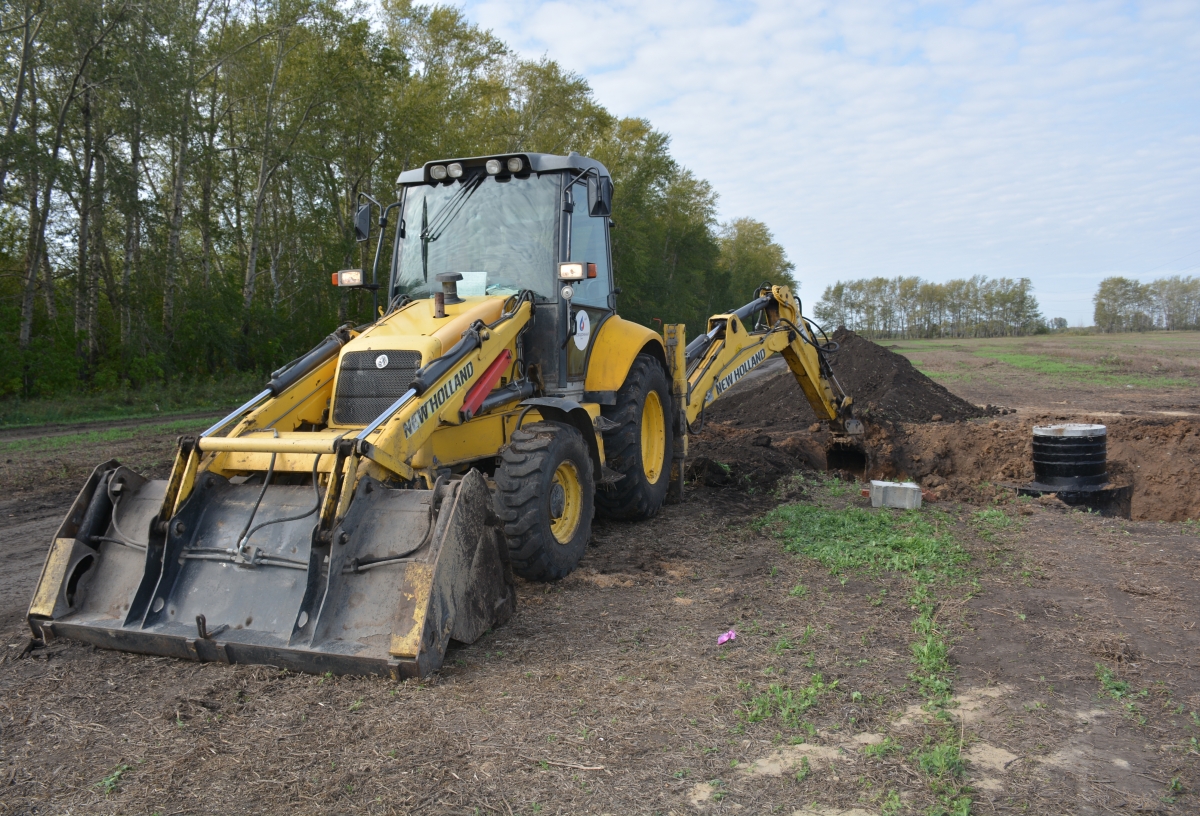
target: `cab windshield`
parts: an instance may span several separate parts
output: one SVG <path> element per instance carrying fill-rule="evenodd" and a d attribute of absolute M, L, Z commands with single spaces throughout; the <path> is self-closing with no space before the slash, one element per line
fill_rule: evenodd
<path fill-rule="evenodd" d="M 457 286 L 460 296 L 511 295 L 527 288 L 547 298 L 553 295 L 555 279 L 556 234 L 561 212 L 559 174 L 501 178 L 478 173 L 448 183 L 408 187 L 403 210 L 404 238 L 397 243 L 397 267 L 393 277 L 392 295 L 406 294 L 414 298 L 426 298 L 442 288 L 436 279 L 437 274 L 457 272 L 464 276 Z"/>

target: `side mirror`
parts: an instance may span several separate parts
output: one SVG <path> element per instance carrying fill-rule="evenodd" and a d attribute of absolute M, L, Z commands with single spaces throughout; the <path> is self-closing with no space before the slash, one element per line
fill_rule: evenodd
<path fill-rule="evenodd" d="M 611 213 L 613 190 L 613 184 L 610 177 L 604 176 L 598 177 L 589 175 L 588 182 L 588 210 L 590 216 L 599 217 L 609 217 Z"/>
<path fill-rule="evenodd" d="M 365 204 L 358 207 L 354 220 L 354 228 L 356 241 L 360 243 L 365 242 L 369 240 L 370 228 L 370 205 Z"/>

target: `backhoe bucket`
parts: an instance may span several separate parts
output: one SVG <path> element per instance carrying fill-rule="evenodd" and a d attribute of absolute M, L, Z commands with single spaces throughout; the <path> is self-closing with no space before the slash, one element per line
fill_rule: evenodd
<path fill-rule="evenodd" d="M 235 484 L 215 474 L 200 473 L 192 493 L 166 526 L 155 523 L 168 483 L 148 480 L 113 461 L 96 468 L 55 537 L 27 616 L 35 638 L 65 637 L 105 648 L 199 660 L 272 665 L 297 671 L 425 677 L 439 669 L 450 639 L 468 643 L 509 618 L 515 609 L 515 590 L 506 547 L 495 525 L 487 482 L 476 470 L 432 490 L 392 489 L 368 477 L 360 479 L 346 516 L 325 542 L 317 536 L 318 496 L 315 486 Z"/>

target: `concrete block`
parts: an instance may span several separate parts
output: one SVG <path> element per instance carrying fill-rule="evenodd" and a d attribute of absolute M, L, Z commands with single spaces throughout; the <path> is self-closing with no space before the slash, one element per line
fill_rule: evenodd
<path fill-rule="evenodd" d="M 870 496 L 873 507 L 888 507 L 904 509 L 919 509 L 922 504 L 922 494 L 919 485 L 911 482 L 900 483 L 872 480 L 870 488 Z"/>

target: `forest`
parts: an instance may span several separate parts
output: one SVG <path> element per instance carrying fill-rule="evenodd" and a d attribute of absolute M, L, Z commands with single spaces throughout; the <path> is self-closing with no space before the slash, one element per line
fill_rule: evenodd
<path fill-rule="evenodd" d="M 907 338 L 1019 336 L 1047 331 L 1049 327 L 1066 328 L 1066 321 L 1059 317 L 1048 324 L 1042 316 L 1029 279 L 989 278 L 978 275 L 936 284 L 917 277 L 875 278 L 835 283 L 826 287 L 814 310 L 815 317 L 829 328 L 844 326 L 872 338 Z"/>
<path fill-rule="evenodd" d="M 1144 284 L 1124 277 L 1109 277 L 1102 281 L 1093 299 L 1095 327 L 1104 332 L 1121 332 L 1163 330 L 1200 330 L 1200 278 L 1175 275 Z"/>
<path fill-rule="evenodd" d="M 672 158 L 669 137 L 644 120 L 623 117 L 600 106 L 585 80 L 547 59 L 526 60 L 452 7 L 388 0 L 370 6 L 321 0 L 12 0 L 3 5 L 0 79 L 0 396 L 37 397 L 265 373 L 307 349 L 341 323 L 370 320 L 371 295 L 330 287 L 330 271 L 369 264 L 365 248 L 354 241 L 352 215 L 361 193 L 389 203 L 398 173 L 433 159 L 507 152 L 579 152 L 604 162 L 615 181 L 613 252 L 620 312 L 637 322 L 680 321 L 699 331 L 707 315 L 744 303 L 761 281 L 791 282 L 792 265 L 765 225 L 748 217 L 717 222 L 717 191 Z"/>

